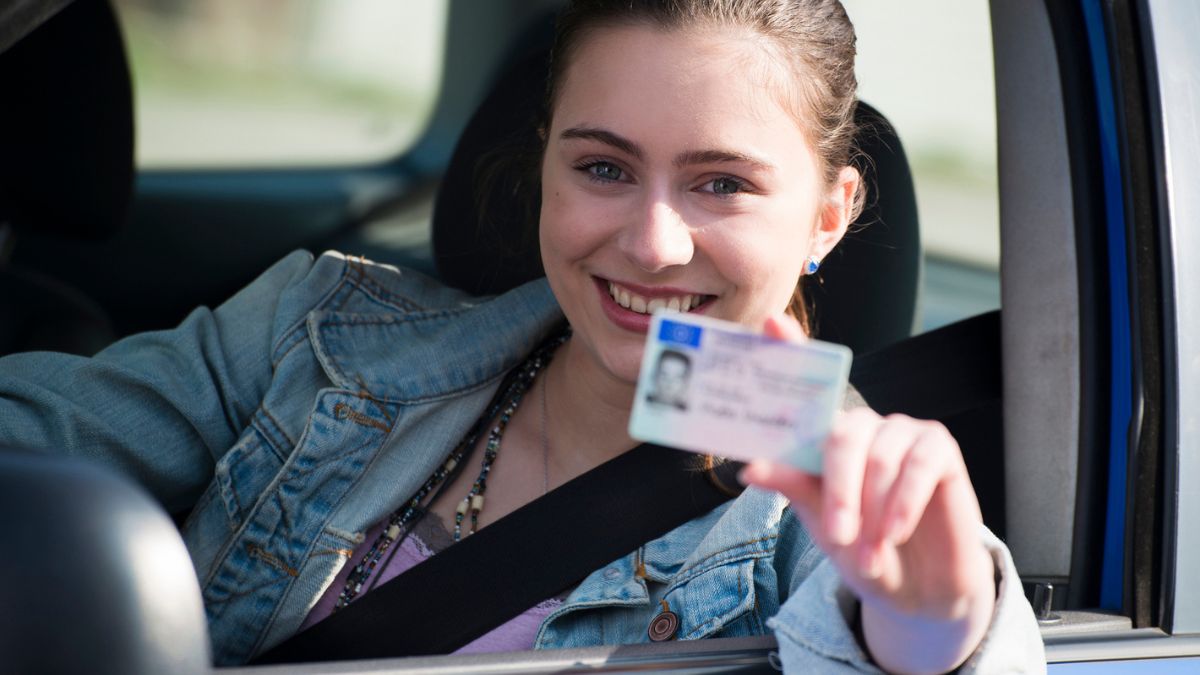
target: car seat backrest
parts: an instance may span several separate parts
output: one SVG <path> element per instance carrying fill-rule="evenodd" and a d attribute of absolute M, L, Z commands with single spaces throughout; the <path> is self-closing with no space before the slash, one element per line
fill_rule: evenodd
<path fill-rule="evenodd" d="M 55 13 L 25 13 L 22 34 L 3 36 L 16 41 L 0 53 L 0 158 L 0 316 L 0 354 L 38 349 L 91 355 L 116 337 L 106 313 L 84 293 L 38 271 L 9 264 L 11 252 L 23 233 L 47 234 L 56 237 L 98 239 L 113 235 L 124 223 L 131 199 L 134 172 L 132 91 L 122 38 L 111 6 L 104 0 L 77 0 Z M 30 30 L 31 22 L 44 21 Z"/>
<path fill-rule="evenodd" d="M 114 233 L 124 221 L 130 199 L 133 176 L 133 120 L 131 83 L 121 37 L 111 6 L 103 0 L 77 0 L 0 54 L 0 88 L 4 102 L 0 110 L 0 219 L 18 230 L 35 230 L 96 239 Z"/>
<path fill-rule="evenodd" d="M 536 233 L 540 188 L 527 178 L 529 162 L 536 163 L 540 141 L 535 130 L 545 87 L 548 53 L 541 51 L 510 60 L 460 137 L 438 193 L 433 214 L 433 249 L 439 273 L 445 282 L 476 294 L 495 294 L 543 275 Z M 857 140 L 863 154 L 855 160 L 867 184 L 867 208 L 843 242 L 826 260 L 808 291 L 818 337 L 849 345 L 856 352 L 870 351 L 909 336 L 913 328 L 921 261 L 915 194 L 907 160 L 895 130 L 879 112 L 862 102 L 855 116 L 862 129 Z M 480 173 L 498 157 L 519 170 L 500 170 L 487 179 Z"/>

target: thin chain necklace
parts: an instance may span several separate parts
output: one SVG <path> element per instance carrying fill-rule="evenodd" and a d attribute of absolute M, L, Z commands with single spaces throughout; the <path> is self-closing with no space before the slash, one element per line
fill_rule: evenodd
<path fill-rule="evenodd" d="M 488 475 L 498 454 L 503 433 L 525 394 L 542 368 L 548 363 L 554 352 L 569 336 L 569 331 L 550 339 L 535 351 L 518 369 L 504 393 L 493 402 L 443 464 L 439 466 L 410 499 L 390 516 L 387 524 L 372 546 L 351 571 L 332 611 L 340 610 L 360 595 L 367 581 L 399 537 L 427 512 L 429 506 L 440 493 L 437 488 L 445 483 L 468 453 L 473 449 L 483 427 L 489 420 L 496 419 L 496 423 L 490 430 L 480 472 L 467 495 L 459 504 L 456 510 L 453 537 L 455 542 L 462 538 L 462 523 L 469 517 L 470 525 L 467 535 L 473 534 L 477 528 L 479 514 L 483 507 Z M 544 455 L 547 444 L 543 419 L 542 438 Z"/>

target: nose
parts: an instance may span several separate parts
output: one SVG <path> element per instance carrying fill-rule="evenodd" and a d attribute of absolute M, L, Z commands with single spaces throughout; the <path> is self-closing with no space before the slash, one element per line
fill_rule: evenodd
<path fill-rule="evenodd" d="M 648 199 L 640 218 L 626 226 L 619 237 L 619 244 L 625 255 L 644 271 L 655 273 L 672 266 L 684 265 L 691 261 L 694 253 L 694 245 L 691 231 L 676 209 L 665 198 Z"/>

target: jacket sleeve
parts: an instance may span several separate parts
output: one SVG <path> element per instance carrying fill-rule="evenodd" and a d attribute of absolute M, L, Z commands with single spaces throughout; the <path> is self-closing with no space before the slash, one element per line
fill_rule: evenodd
<path fill-rule="evenodd" d="M 298 251 L 287 256 L 215 310 L 199 307 L 174 329 L 137 334 L 118 341 L 91 358 L 48 352 L 27 352 L 0 358 L 0 445 L 93 458 L 128 474 L 148 488 L 170 510 L 192 505 L 212 475 L 214 464 L 232 445 L 263 398 L 272 377 L 272 346 L 292 330 L 302 329 L 305 315 L 337 286 L 347 267 L 338 256 L 324 256 L 316 263 L 308 252 Z"/>
<path fill-rule="evenodd" d="M 880 672 L 860 645 L 851 627 L 858 613 L 858 600 L 842 585 L 836 568 L 824 557 L 818 563 L 808 554 L 799 557 L 795 572 L 788 581 L 792 591 L 776 616 L 768 621 L 776 636 L 785 674 L 810 672 L 841 673 Z M 1005 673 L 1044 673 L 1046 669 L 1044 646 L 1032 610 L 1025 597 L 1016 569 L 1007 548 L 989 531 L 981 526 L 983 544 L 992 555 L 998 574 L 997 601 L 990 626 L 980 645 L 957 672 L 963 675 L 979 675 Z"/>

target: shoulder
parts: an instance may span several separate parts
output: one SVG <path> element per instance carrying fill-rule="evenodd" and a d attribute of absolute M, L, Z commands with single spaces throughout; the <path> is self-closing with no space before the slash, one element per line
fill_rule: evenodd
<path fill-rule="evenodd" d="M 336 251 L 327 251 L 315 257 L 307 251 L 295 251 L 277 264 L 283 274 L 293 274 L 295 293 L 299 296 L 306 296 L 314 309 L 360 312 L 396 312 L 403 313 L 453 307 L 472 304 L 477 299 L 417 271 L 399 267 Z"/>

